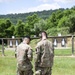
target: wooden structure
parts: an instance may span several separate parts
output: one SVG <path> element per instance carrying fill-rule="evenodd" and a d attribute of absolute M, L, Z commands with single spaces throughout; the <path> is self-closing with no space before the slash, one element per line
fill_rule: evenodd
<path fill-rule="evenodd" d="M 74 38 L 75 36 L 71 35 L 73 36 L 57 36 L 55 37 L 51 36 L 47 38 L 50 38 L 54 46 L 55 47 L 59 47 L 57 48 L 62 47 L 68 47 L 70 44 L 72 48 L 72 54 L 74 54 L 74 46 L 75 46 L 74 42 Z M 4 40 L 7 40 L 7 44 L 8 48 L 14 48 L 21 42 L 22 38 L 0 38 L 0 39 L 2 42 L 2 54 L 4 57 Z M 39 37 L 33 37 L 30 39 L 39 39 Z"/>
<path fill-rule="evenodd" d="M 21 43 L 20 39 L 15 39 L 9 38 L 7 41 L 8 48 L 14 48 L 19 45 L 20 41 Z"/>
<path fill-rule="evenodd" d="M 53 42 L 54 47 L 67 47 L 67 38 L 65 37 L 57 37 L 53 38 L 52 42 Z"/>
<path fill-rule="evenodd" d="M 5 50 L 4 45 L 4 40 L 8 41 L 7 42 L 7 47 L 10 48 L 14 48 L 21 42 L 22 38 L 0 38 L 0 39 L 2 42 L 2 51 L 1 51 L 3 56 L 5 55 L 4 52 L 4 48 Z"/>

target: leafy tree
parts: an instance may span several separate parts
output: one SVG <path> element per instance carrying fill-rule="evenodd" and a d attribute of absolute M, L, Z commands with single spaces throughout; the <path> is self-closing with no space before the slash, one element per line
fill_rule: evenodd
<path fill-rule="evenodd" d="M 15 14 L 17 13 L 13 14 L 1 15 L 0 14 L 0 19 L 5 19 L 9 18 L 12 22 L 12 23 L 16 25 L 18 19 L 20 19 L 24 22 L 26 22 L 28 16 L 31 15 L 36 14 L 41 18 L 45 20 L 45 19 L 49 18 L 49 16 L 54 12 L 58 10 L 47 10 L 49 11 L 43 10 L 45 11 L 40 11 L 27 13 L 21 13 Z M 65 9 L 59 9 L 63 11 Z"/>
<path fill-rule="evenodd" d="M 5 37 L 5 21 L 6 20 L 2 19 L 0 21 L 0 37 Z"/>
<path fill-rule="evenodd" d="M 30 27 L 29 27 L 28 23 L 25 23 L 24 30 L 24 34 L 27 35 L 31 35 Z"/>
<path fill-rule="evenodd" d="M 70 9 L 69 8 L 65 9 L 61 8 L 61 9 L 52 10 L 39 12 L 28 13 L 24 14 L 25 13 L 21 14 L 22 13 L 18 14 L 14 14 L 2 15 L 0 15 L 1 20 L 0 18 L 0 37 L 11 37 L 13 35 L 21 37 L 20 36 L 28 35 L 32 35 L 30 36 L 34 35 L 38 36 L 40 31 L 44 31 L 42 30 L 48 31 L 46 32 L 50 35 L 52 35 L 56 36 L 59 32 L 63 34 L 64 35 L 71 33 L 74 33 L 75 31 L 75 20 L 74 22 L 75 18 L 75 6 Z M 17 22 L 18 19 L 22 19 L 20 20 Z"/>
<path fill-rule="evenodd" d="M 33 15 L 27 17 L 27 22 L 30 27 L 33 28 L 35 23 L 39 21 L 39 19 L 37 14 L 33 14 Z"/>
<path fill-rule="evenodd" d="M 62 10 L 58 10 L 57 12 L 56 10 L 56 17 L 57 19 L 61 19 L 63 16 L 63 11 Z"/>
<path fill-rule="evenodd" d="M 10 27 L 5 30 L 6 34 L 6 37 L 10 37 L 11 38 L 14 34 L 15 29 L 14 25 L 11 25 Z"/>
<path fill-rule="evenodd" d="M 57 33 L 61 33 L 61 35 L 65 35 L 69 34 L 69 27 L 60 27 L 62 28 L 57 28 Z"/>
<path fill-rule="evenodd" d="M 53 27 L 54 28 L 50 28 L 46 31 L 49 36 L 57 36 L 58 30 L 57 32 L 57 28 Z"/>
<path fill-rule="evenodd" d="M 73 11 L 69 9 L 67 9 L 63 11 L 63 15 L 65 16 L 69 16 Z"/>
<path fill-rule="evenodd" d="M 6 19 L 8 20 L 3 19 L 1 20 L 0 21 L 0 37 L 10 37 L 11 35 L 11 29 L 10 28 L 12 25 L 10 21 L 11 20 Z M 13 32 L 12 31 L 12 33 L 13 33 Z"/>
<path fill-rule="evenodd" d="M 75 14 L 71 14 L 73 15 L 70 15 L 68 20 L 67 23 L 69 25 L 70 29 L 70 33 L 74 33 L 75 31 Z"/>
<path fill-rule="evenodd" d="M 47 30 L 46 24 L 47 26 L 47 24 L 45 20 L 41 19 L 40 21 L 34 24 L 34 29 L 36 37 L 37 36 L 39 36 L 39 32 L 46 30 Z"/>
<path fill-rule="evenodd" d="M 75 10 L 75 6 L 74 6 L 70 9 Z"/>
<path fill-rule="evenodd" d="M 60 33 L 62 34 L 60 35 L 65 35 L 69 34 L 69 27 L 65 27 L 57 28 L 53 27 L 53 28 L 47 30 L 48 35 L 51 36 L 57 36 L 59 32 Z"/>
<path fill-rule="evenodd" d="M 9 19 L 6 19 L 5 26 L 5 37 L 11 37 L 13 33 L 11 30 L 12 23 L 11 22 Z"/>
<path fill-rule="evenodd" d="M 11 26 L 11 23 L 9 19 L 7 19 L 5 23 L 6 24 L 5 27 L 8 28 Z"/>
<path fill-rule="evenodd" d="M 65 16 L 63 17 L 59 20 L 57 28 L 58 27 L 59 28 L 64 27 L 68 27 L 68 23 L 67 25 L 66 22 L 68 19 L 69 18 Z"/>
<path fill-rule="evenodd" d="M 24 23 L 23 23 L 20 21 L 19 21 L 15 28 L 15 34 L 14 32 L 15 36 L 17 36 L 19 37 L 24 36 Z"/>
<path fill-rule="evenodd" d="M 57 21 L 55 12 L 54 14 L 53 12 L 49 19 L 47 19 L 47 28 L 50 28 L 58 26 L 57 25 Z"/>

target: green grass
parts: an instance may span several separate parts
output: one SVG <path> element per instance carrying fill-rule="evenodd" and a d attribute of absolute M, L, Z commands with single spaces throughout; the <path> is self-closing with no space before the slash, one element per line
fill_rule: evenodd
<path fill-rule="evenodd" d="M 72 55 L 72 50 L 70 49 L 55 49 L 54 52 L 55 55 L 60 56 L 68 56 Z M 74 50 L 74 54 L 75 56 L 75 52 Z"/>
<path fill-rule="evenodd" d="M 70 49 L 55 49 L 54 52 L 55 56 L 59 56 L 58 57 L 54 57 L 54 63 L 52 73 L 52 75 L 74 75 L 75 71 L 75 57 L 63 57 L 64 56 L 68 56 L 72 55 L 72 50 Z M 16 75 L 16 66 L 17 68 L 16 63 L 17 65 L 16 59 L 14 53 L 15 55 L 15 51 L 13 50 L 5 50 L 5 55 L 3 58 L 1 51 L 0 54 L 0 75 Z M 31 44 L 31 48 L 32 46 L 34 51 L 35 51 L 35 47 L 37 43 L 39 40 L 38 38 L 38 40 L 36 39 L 34 40 L 32 40 L 30 46 Z M 33 65 L 34 67 L 34 59 L 32 63 Z M 35 58 L 35 54 L 34 52 L 34 56 Z M 61 55 L 62 57 L 60 57 Z M 74 54 L 75 56 L 75 53 Z"/>
<path fill-rule="evenodd" d="M 10 56 L 8 57 L 12 56 L 16 56 L 14 55 L 15 53 L 15 51 L 13 50 L 6 50 L 5 52 L 5 56 Z"/>
<path fill-rule="evenodd" d="M 52 75 L 74 75 L 75 71 L 75 58 L 67 57 L 55 57 L 54 60 L 54 64 L 52 72 Z"/>
<path fill-rule="evenodd" d="M 5 50 L 5 56 L 2 56 L 1 51 L 0 54 L 0 75 L 16 75 L 16 59 L 14 55 L 15 52 L 11 50 Z"/>
<path fill-rule="evenodd" d="M 16 72 L 16 59 L 12 57 L 0 57 L 0 75 L 17 75 L 15 74 Z"/>
<path fill-rule="evenodd" d="M 52 75 L 74 75 L 75 71 L 75 57 L 54 57 L 54 63 L 52 73 Z M 0 52 L 0 75 L 16 75 L 16 66 L 17 68 L 16 63 L 17 65 L 16 59 L 14 55 L 15 52 L 11 50 L 6 50 L 5 53 L 6 56 L 3 57 L 3 55 L 2 57 Z M 33 65 L 34 67 L 34 59 L 32 63 Z M 60 53 L 59 49 L 57 53 Z M 55 53 L 56 53 L 56 52 L 55 51 Z M 64 52 L 63 51 L 63 53 L 64 53 Z"/>

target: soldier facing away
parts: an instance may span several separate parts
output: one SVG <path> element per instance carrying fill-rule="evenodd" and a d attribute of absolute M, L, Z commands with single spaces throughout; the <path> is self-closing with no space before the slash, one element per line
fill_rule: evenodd
<path fill-rule="evenodd" d="M 30 41 L 30 37 L 29 36 L 25 36 L 22 43 L 17 46 L 16 55 L 17 53 L 17 75 L 33 75 L 32 66 L 31 62 L 32 60 L 33 55 L 32 54 L 32 49 L 29 45 Z"/>
<path fill-rule="evenodd" d="M 48 40 L 47 41 L 47 36 L 46 32 L 42 31 L 44 32 L 41 32 L 41 41 L 39 42 L 38 43 L 36 47 L 36 55 L 35 68 L 35 75 L 51 75 L 51 72 L 53 64 L 54 50 L 52 43 Z"/>

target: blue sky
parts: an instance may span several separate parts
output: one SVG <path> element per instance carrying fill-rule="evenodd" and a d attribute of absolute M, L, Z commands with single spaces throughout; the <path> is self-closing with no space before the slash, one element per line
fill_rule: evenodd
<path fill-rule="evenodd" d="M 70 8 L 74 6 L 75 6 L 75 0 L 0 0 L 0 15 L 4 14 L 8 14 L 13 13 L 13 14 L 16 13 L 23 13 L 37 11 L 48 10 L 52 9 L 55 10 L 53 9 L 64 8 Z"/>

